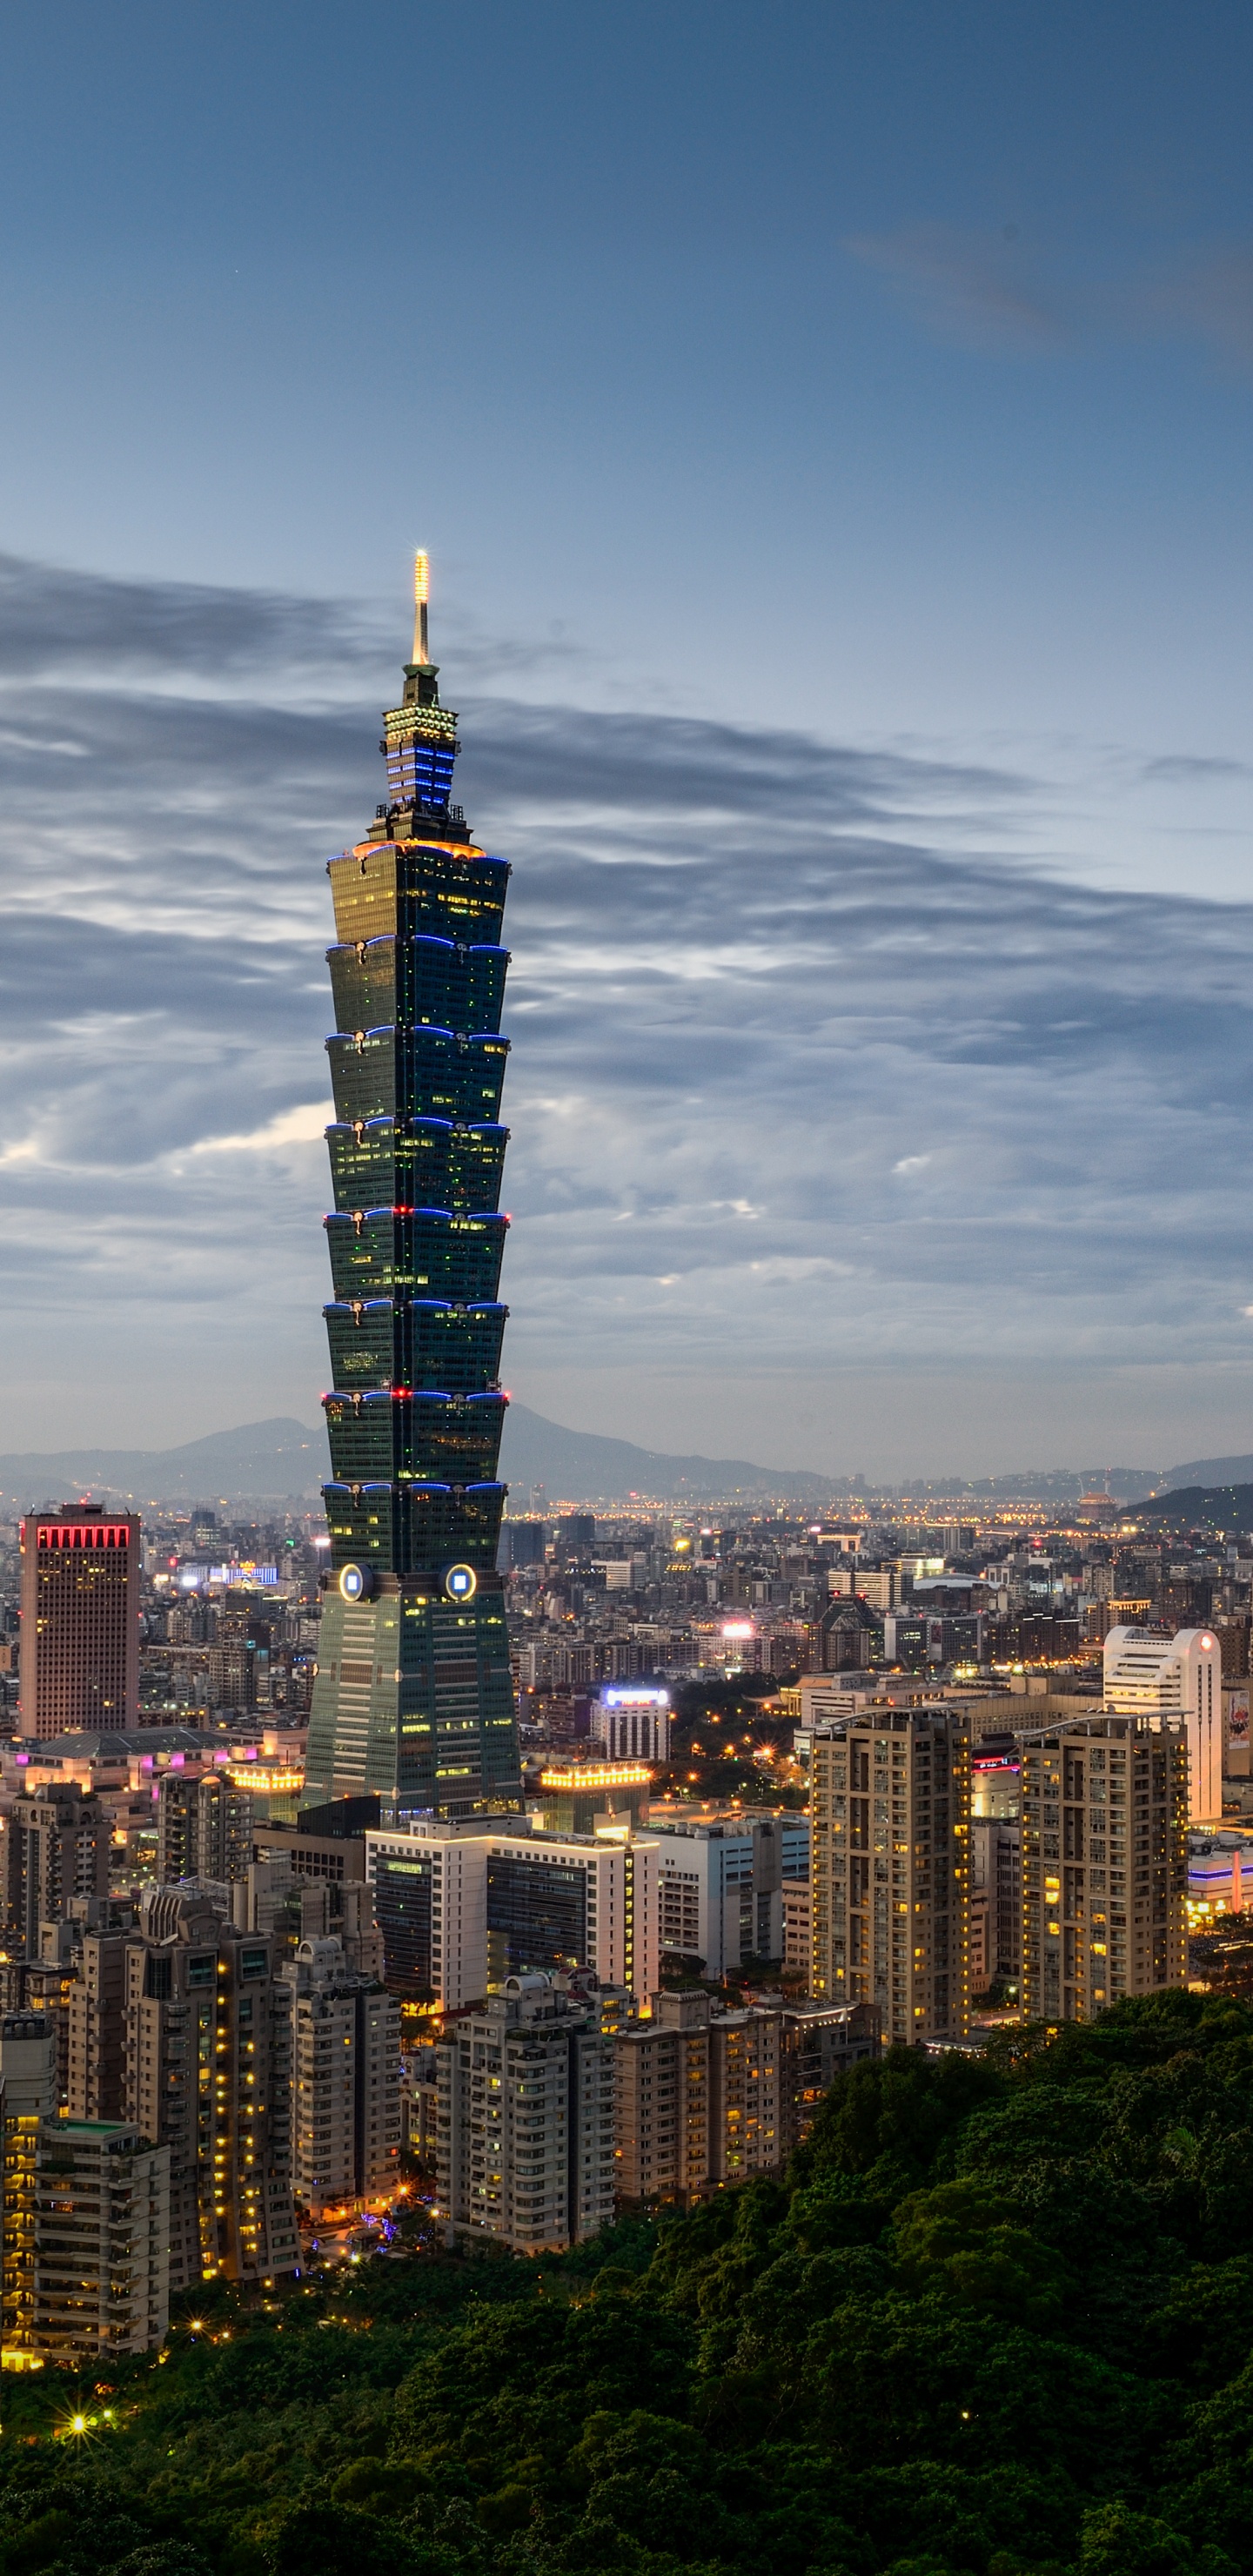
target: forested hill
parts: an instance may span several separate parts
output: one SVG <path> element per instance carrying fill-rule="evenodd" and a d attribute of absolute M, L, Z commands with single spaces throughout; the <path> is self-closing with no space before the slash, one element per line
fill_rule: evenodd
<path fill-rule="evenodd" d="M 841 2080 L 784 2183 L 752 2183 L 678 2219 L 625 2222 L 597 2246 L 548 2265 L 419 2253 L 251 2309 L 223 2294 L 198 2341 L 179 2326 L 166 2359 L 110 2367 L 74 2386 L 55 2373 L 6 2383 L 1 2455 L 3 2576 L 10 2576 L 476 2576 L 1071 2576 L 1236 2576 L 1250 2565 L 1253 2528 L 1253 2011 L 1179 1992 L 1117 2009 L 1091 2028 L 1016 2039 L 986 2057 L 897 2055 Z M 76 2407 L 92 2421 L 57 2437 Z"/>

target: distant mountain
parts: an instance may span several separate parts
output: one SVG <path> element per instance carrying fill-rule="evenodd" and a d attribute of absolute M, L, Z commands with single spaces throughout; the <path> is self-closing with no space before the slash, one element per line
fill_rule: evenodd
<path fill-rule="evenodd" d="M 317 1500 L 329 1467 L 325 1433 L 287 1416 L 222 1432 L 166 1450 L 79 1449 L 0 1455 L 0 1511 L 13 1515 L 41 1502 L 105 1495 L 131 1503 Z M 525 1509 L 532 1486 L 544 1486 L 550 1510 L 560 1503 L 619 1503 L 636 1494 L 656 1500 L 700 1504 L 734 1499 L 795 1501 L 817 1506 L 842 1489 L 836 1480 L 801 1472 L 765 1469 L 744 1460 L 714 1460 L 655 1452 L 624 1441 L 571 1431 L 514 1402 L 507 1413 L 500 1473 L 514 1488 L 514 1509 Z"/>
<path fill-rule="evenodd" d="M 1227 1484 L 1186 1486 L 1172 1489 L 1127 1506 L 1129 1513 L 1141 1520 L 1159 1520 L 1189 1527 L 1205 1527 L 1228 1531 L 1253 1531 L 1253 1481 L 1244 1480 Z"/>
<path fill-rule="evenodd" d="M 501 1472 L 513 1489 L 513 1509 L 524 1509 L 526 1489 L 542 1484 L 550 1510 L 559 1501 L 582 1503 L 626 1501 L 633 1495 L 661 1501 L 698 1503 L 739 1499 L 770 1499 L 818 1504 L 848 1490 L 847 1481 L 799 1471 L 770 1469 L 742 1460 L 656 1452 L 620 1439 L 577 1432 L 554 1423 L 515 1401 L 507 1412 L 501 1454 Z"/>
<path fill-rule="evenodd" d="M 54 1453 L 12 1453 L 0 1456 L 0 1508 L 11 1515 L 44 1502 L 106 1496 L 136 1504 L 185 1500 L 212 1504 L 248 1500 L 317 1499 L 328 1467 L 325 1433 L 286 1416 L 218 1433 L 166 1450 L 75 1449 Z"/>
<path fill-rule="evenodd" d="M 166 1449 L 79 1448 L 0 1455 L 0 1511 L 11 1515 L 36 1503 L 96 1494 L 139 1504 L 165 1502 L 317 1501 L 329 1467 L 325 1431 L 279 1416 Z M 514 1401 L 506 1413 L 500 1472 L 512 1488 L 512 1509 L 526 1510 L 531 1487 L 543 1485 L 550 1511 L 560 1503 L 615 1506 L 635 1496 L 662 1503 L 779 1502 L 822 1508 L 854 1491 L 852 1479 L 747 1462 L 657 1451 L 620 1439 L 574 1431 Z M 919 1500 L 929 1491 L 1002 1499 L 1017 1496 L 1064 1501 L 1106 1484 L 1119 1500 L 1170 1485 L 1138 1508 L 1143 1513 L 1186 1512 L 1190 1496 L 1222 1490 L 1229 1524 L 1244 1526 L 1233 1521 L 1232 1489 L 1253 1488 L 1252 1457 L 1200 1462 L 1167 1474 L 1155 1469 L 1056 1471 L 912 1487 Z"/>
<path fill-rule="evenodd" d="M 1209 1488 L 1253 1483 L 1253 1455 L 1216 1458 L 1192 1462 L 1170 1469 L 1166 1480 L 1171 1488 Z M 1149 1478 L 1145 1484 L 1151 1484 L 1154 1480 Z"/>

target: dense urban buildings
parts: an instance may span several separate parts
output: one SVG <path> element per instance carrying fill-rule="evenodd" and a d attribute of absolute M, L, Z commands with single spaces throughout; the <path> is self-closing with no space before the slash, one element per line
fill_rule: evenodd
<path fill-rule="evenodd" d="M 54 1736 L 69 1728 L 134 1725 L 138 1710 L 140 1659 L 140 1525 L 139 1516 L 85 1503 L 63 1509 L 50 1508 L 28 1515 L 21 1527 L 21 1616 L 20 1707 L 23 1732 L 38 1739 Z"/>
<path fill-rule="evenodd" d="M 337 1032 L 328 1041 L 336 1116 L 328 1132 L 334 1207 L 327 1220 L 334 1299 L 326 1311 L 333 1391 L 324 1399 L 333 1473 L 325 1494 L 331 1549 L 309 1733 L 306 1787 L 311 1798 L 377 1791 L 392 1821 L 425 1813 L 447 1818 L 521 1810 L 521 1783 L 502 1578 L 496 1569 L 505 1491 L 496 1474 L 504 1404 L 498 1373 L 505 1311 L 497 1293 L 507 1220 L 498 1209 L 507 1132 L 499 1118 L 507 1045 L 499 1033 L 508 956 L 499 942 L 509 867 L 478 848 L 451 797 L 458 719 L 442 705 L 426 646 L 425 559 L 420 559 L 413 659 L 405 670 L 402 704 L 384 716 L 388 795 L 365 839 L 329 865 L 338 943 L 329 952 Z"/>
<path fill-rule="evenodd" d="M 754 2174 L 779 2174 L 839 2069 L 895 2039 L 940 2054 L 1013 2017 L 1088 2020 L 1125 1994 L 1161 1992 L 1199 1974 L 1237 1991 L 1251 1978 L 1240 1928 L 1253 1859 L 1248 1712 L 1253 1544 L 1118 1529 L 1103 1510 L 1079 1527 L 843 1512 L 820 1522 L 768 1511 L 563 1510 L 534 1493 L 492 1554 L 406 1559 L 392 1541 L 447 1483 L 446 1510 L 475 1510 L 458 1474 L 425 1477 L 397 1431 L 388 1477 L 337 1477 L 392 1536 L 353 1555 L 309 1513 L 232 1523 L 219 1506 L 154 1515 L 104 1571 L 136 1579 L 138 1706 L 106 1721 L 29 1726 L 19 1690 L 21 1533 L 0 1534 L 0 1878 L 6 1902 L 7 2340 L 32 2359 L 136 2349 L 161 2331 L 169 2297 L 218 2278 L 261 2285 L 295 2271 L 305 2248 L 397 2203 L 403 2139 L 453 2233 L 530 2251 L 586 2239 L 616 2207 L 688 2205 Z M 462 969 L 396 894 L 394 929 L 363 928 L 332 959 L 342 1041 L 349 990 L 394 998 L 359 1015 L 404 1072 L 445 1025 L 421 1013 Z M 406 1377 L 349 1387 L 348 1362 L 385 1304 L 392 1348 L 462 1351 L 466 1319 L 447 1272 L 438 1298 L 413 1277 L 330 1309 L 339 1441 L 357 1439 L 364 1395 L 394 1428 Z M 336 1217 L 364 1236 L 375 1204 L 345 1194 L 378 1148 L 405 1216 L 398 1155 L 474 1159 L 455 1122 L 402 1084 L 402 1110 L 335 1121 Z M 425 863 L 480 864 L 449 832 L 374 836 L 353 855 L 411 894 Z M 121 1524 L 82 1507 L 26 1521 L 72 1534 L 43 1549 L 70 1605 L 95 1552 L 72 1537 Z M 508 1615 L 509 1788 L 490 1789 L 484 1654 L 502 1656 Z M 408 1725 L 428 1770 L 422 1797 L 400 1796 Z M 372 1621 L 368 1676 L 354 1668 L 352 1617 Z M 364 1764 L 337 1763 L 365 1708 Z M 458 1381 L 466 1413 L 493 1385 Z M 118 2227 L 98 2228 L 107 2177 Z M 523 2092 L 498 2101 L 506 2061 Z"/>

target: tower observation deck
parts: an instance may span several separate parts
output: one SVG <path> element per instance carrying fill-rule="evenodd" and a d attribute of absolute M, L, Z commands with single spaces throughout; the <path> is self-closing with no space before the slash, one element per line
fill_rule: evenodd
<path fill-rule="evenodd" d="M 336 1117 L 327 1132 L 334 1209 L 326 1216 L 333 1298 L 326 1308 L 332 1386 L 324 1401 L 332 1466 L 325 1497 L 331 1545 L 309 1731 L 306 1797 L 311 1801 L 378 1791 L 388 1819 L 505 1814 L 521 1807 L 520 1766 L 498 1545 L 505 1491 L 496 1474 L 505 1403 L 498 1376 L 506 1309 L 497 1295 L 507 1219 L 498 1211 L 507 1133 L 499 1113 L 508 1045 L 499 1033 L 508 956 L 500 941 L 509 865 L 478 848 L 450 795 L 458 747 L 456 715 L 439 704 L 436 667 L 427 658 L 426 557 L 415 568 L 415 638 L 400 705 L 383 716 L 388 795 L 363 841 L 328 863 L 337 938 L 328 952 L 336 1031 L 327 1040 Z"/>

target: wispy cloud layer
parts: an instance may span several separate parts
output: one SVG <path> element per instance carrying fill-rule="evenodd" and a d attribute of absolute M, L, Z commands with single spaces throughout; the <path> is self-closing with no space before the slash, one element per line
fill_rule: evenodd
<path fill-rule="evenodd" d="M 880 274 L 934 336 L 969 346 L 999 347 L 1025 354 L 1045 354 L 1088 339 L 1197 341 L 1241 368 L 1253 361 L 1253 243 L 1240 239 L 1207 238 L 1163 256 L 1110 242 L 1102 259 L 1094 259 L 1090 244 L 1080 267 L 1061 241 L 1025 237 L 1017 225 L 981 229 L 936 220 L 903 225 L 882 233 L 850 236 L 843 247 L 853 258 Z"/>
<path fill-rule="evenodd" d="M 1028 770 L 858 750 L 798 735 L 463 697 L 464 796 L 478 830 L 516 862 L 510 902 L 510 1356 L 515 1375 L 612 1366 L 721 1381 L 766 1366 L 803 1378 L 850 1364 L 1104 1364 L 1244 1361 L 1253 1260 L 1247 1112 L 1253 907 L 1104 893 L 1051 878 L 1030 860 L 1043 794 Z M 345 673 L 378 664 L 366 621 L 318 604 L 90 581 L 11 564 L 4 578 L 21 646 L 0 642 L 0 868 L 6 927 L 0 966 L 0 1270 L 10 1335 L 1 1388 L 11 1448 L 86 1436 L 171 1439 L 256 1410 L 311 1414 L 325 1372 L 322 1109 L 330 910 L 322 861 L 361 829 L 377 798 L 377 696 L 344 699 Z"/>

